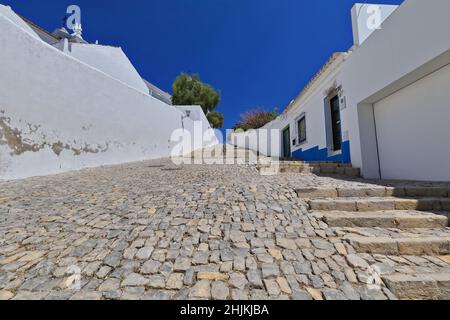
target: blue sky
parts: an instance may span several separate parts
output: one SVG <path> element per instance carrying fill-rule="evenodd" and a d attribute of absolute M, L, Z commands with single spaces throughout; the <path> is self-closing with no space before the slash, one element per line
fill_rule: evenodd
<path fill-rule="evenodd" d="M 203 81 L 209 83 L 221 91 L 222 101 L 217 110 L 225 114 L 225 125 L 227 129 L 240 120 L 240 114 L 255 107 L 263 107 L 269 110 L 276 107 L 282 111 L 330 56 L 334 51 L 347 51 L 352 45 L 352 38 L 350 10 L 354 3 L 365 1 L 345 0 L 131 0 L 44 0 L 38 1 L 0 0 L 0 3 L 10 5 L 16 11 L 51 31 L 62 25 L 62 19 L 69 4 L 78 4 L 82 9 L 83 37 L 89 41 L 121 46 L 132 61 L 142 76 L 166 91 L 171 92 L 171 84 L 180 72 L 199 73 Z M 403 0 L 375 0 L 376 3 L 399 4 Z"/>

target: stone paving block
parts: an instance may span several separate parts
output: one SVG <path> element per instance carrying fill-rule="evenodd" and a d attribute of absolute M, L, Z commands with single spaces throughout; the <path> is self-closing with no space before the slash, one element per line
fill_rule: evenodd
<path fill-rule="evenodd" d="M 348 300 L 348 299 L 343 292 L 340 291 L 335 289 L 328 289 L 323 291 L 323 295 L 326 301 L 327 300 Z"/>
<path fill-rule="evenodd" d="M 314 288 L 308 287 L 307 286 L 306 290 L 312 297 L 315 300 L 323 300 L 322 292 Z"/>
<path fill-rule="evenodd" d="M 182 288 L 183 286 L 184 274 L 182 273 L 173 273 L 171 274 L 170 274 L 167 280 L 167 283 L 165 287 L 168 289 L 178 290 Z"/>
<path fill-rule="evenodd" d="M 230 291 L 228 286 L 224 282 L 220 281 L 216 281 L 212 283 L 211 288 L 211 294 L 213 299 L 218 300 L 225 300 L 229 297 Z"/>
<path fill-rule="evenodd" d="M 229 279 L 229 275 L 227 274 L 216 272 L 199 272 L 197 275 L 197 279 L 200 280 L 220 281 L 225 281 Z"/>
<path fill-rule="evenodd" d="M 209 299 L 211 296 L 211 290 L 210 281 L 206 280 L 200 280 L 193 286 L 189 293 L 189 297 L 192 298 L 200 298 Z"/>
<path fill-rule="evenodd" d="M 8 300 L 15 296 L 14 295 L 12 292 L 6 290 L 0 290 L 0 300 Z"/>
<path fill-rule="evenodd" d="M 312 299 L 311 295 L 307 292 L 302 290 L 297 291 L 293 292 L 292 299 L 292 300 L 305 301 L 312 300 Z"/>

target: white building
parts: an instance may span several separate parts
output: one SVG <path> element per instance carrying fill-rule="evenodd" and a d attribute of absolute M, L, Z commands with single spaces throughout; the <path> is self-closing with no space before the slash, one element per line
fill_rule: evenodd
<path fill-rule="evenodd" d="M 382 5 L 356 4 L 352 10 L 354 45 L 348 52 L 335 54 L 288 107 L 280 117 L 262 129 L 276 129 L 280 131 L 280 140 L 269 154 L 301 159 L 307 161 L 328 161 L 349 163 L 361 169 L 363 177 L 370 178 L 445 181 L 450 180 L 450 46 L 450 0 L 405 0 L 399 7 Z M 247 141 L 246 145 L 254 147 L 255 143 Z M 378 28 L 373 28 L 376 21 L 381 23 Z M 235 138 L 249 134 L 234 134 Z"/>
<path fill-rule="evenodd" d="M 93 66 L 104 72 L 109 74 L 142 91 L 148 93 L 152 96 L 168 104 L 172 104 L 171 95 L 141 77 L 121 48 L 112 46 L 107 46 L 96 43 L 97 44 L 88 43 L 83 39 L 70 34 L 64 27 L 56 30 L 51 33 L 36 24 L 27 18 L 22 16 L 18 16 L 28 25 L 41 40 L 80 60 Z M 5 6 L 4 12 L 9 9 Z"/>
<path fill-rule="evenodd" d="M 9 7 L 0 5 L 0 179 L 14 179 L 61 172 L 96 166 L 167 157 L 182 143 L 184 147 L 180 152 L 187 153 L 199 148 L 215 145 L 218 141 L 200 106 L 173 107 L 170 103 L 170 95 L 142 79 L 121 48 L 87 43 L 78 35 L 70 35 L 62 29 L 50 33 L 18 15 Z M 192 139 L 181 139 L 180 132 L 187 137 Z M 196 139 L 191 138 L 196 134 Z"/>

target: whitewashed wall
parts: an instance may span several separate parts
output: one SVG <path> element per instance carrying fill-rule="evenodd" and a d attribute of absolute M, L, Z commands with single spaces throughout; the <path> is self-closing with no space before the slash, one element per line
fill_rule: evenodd
<path fill-rule="evenodd" d="M 245 132 L 234 132 L 230 135 L 228 143 L 237 147 L 251 150 L 259 152 L 261 155 L 275 158 L 279 158 L 281 155 L 281 136 L 280 127 L 284 124 L 284 128 L 289 124 L 288 119 L 280 116 L 280 117 L 261 128 L 256 130 L 249 130 Z"/>
<path fill-rule="evenodd" d="M 450 137 L 450 64 L 378 102 L 374 105 L 374 109 L 377 132 L 381 174 L 383 178 L 421 180 L 450 181 L 450 146 L 448 142 Z"/>
<path fill-rule="evenodd" d="M 450 63 L 450 20 L 448 16 L 450 9 L 450 0 L 406 0 L 382 25 L 381 29 L 374 32 L 361 46 L 356 49 L 346 62 L 339 77 L 338 82 L 342 85 L 347 102 L 347 108 L 342 114 L 343 122 L 349 131 L 351 146 L 351 155 L 353 164 L 362 169 L 363 176 L 373 178 L 380 177 L 373 111 L 373 104 L 404 88 L 436 70 Z M 440 136 L 433 137 L 437 145 L 445 145 L 447 138 Z M 433 126 L 432 122 L 419 129 L 425 134 L 432 134 L 426 126 Z M 446 148 L 447 157 L 441 161 L 447 161 L 450 157 L 450 149 Z M 427 112 L 427 105 L 422 105 L 423 112 Z M 417 144 L 418 153 L 424 147 Z M 438 114 L 433 114 L 437 118 L 444 115 Z M 406 174 L 403 179 L 412 178 Z M 408 167 L 408 160 L 403 164 Z M 429 166 L 425 161 L 422 166 Z"/>
<path fill-rule="evenodd" d="M 193 129 L 189 129 L 190 134 L 191 138 L 189 143 L 192 149 L 197 149 L 201 148 L 205 145 L 209 145 L 218 143 L 222 143 L 221 135 L 220 131 L 212 129 L 209 122 L 202 109 L 201 106 L 173 106 L 183 114 L 183 119 L 192 120 L 192 121 L 187 121 L 183 120 L 183 125 L 189 125 L 193 120 L 195 124 L 196 124 Z M 203 136 L 203 140 L 198 138 L 199 134 Z M 190 117 L 186 118 L 188 113 L 189 111 L 189 116 Z M 185 148 L 189 150 L 189 147 Z"/>
<path fill-rule="evenodd" d="M 65 52 L 75 58 L 90 65 L 135 88 L 143 92 L 148 93 L 148 89 L 141 77 L 127 57 L 124 53 L 121 48 L 102 45 L 75 43 L 70 43 L 65 48 Z"/>
<path fill-rule="evenodd" d="M 178 143 L 169 141 L 173 131 L 182 128 L 182 112 L 78 60 L 43 42 L 0 13 L 0 179 L 11 179 L 50 174 L 89 167 L 170 156 L 171 149 Z M 185 130 L 194 130 L 194 120 L 184 119 Z"/>
<path fill-rule="evenodd" d="M 0 15 L 5 17 L 31 35 L 36 38 L 40 38 L 39 37 L 28 24 L 15 13 L 9 6 L 5 6 L 0 4 Z"/>

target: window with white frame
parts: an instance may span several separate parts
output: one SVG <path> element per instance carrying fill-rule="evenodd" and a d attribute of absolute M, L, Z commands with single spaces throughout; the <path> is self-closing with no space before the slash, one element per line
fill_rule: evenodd
<path fill-rule="evenodd" d="M 304 114 L 299 118 L 298 118 L 297 122 L 298 140 L 298 144 L 302 144 L 302 143 L 306 142 L 307 137 L 306 132 L 306 118 Z"/>

